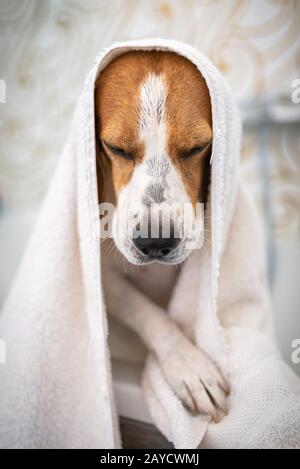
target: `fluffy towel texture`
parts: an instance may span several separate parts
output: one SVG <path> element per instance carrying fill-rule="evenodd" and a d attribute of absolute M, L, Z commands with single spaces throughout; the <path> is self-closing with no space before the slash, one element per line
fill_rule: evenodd
<path fill-rule="evenodd" d="M 203 249 L 193 252 L 182 270 L 168 311 L 187 334 L 206 350 L 229 378 L 232 389 L 229 415 L 218 425 L 201 416 L 191 416 L 170 389 L 153 356 L 149 356 L 144 370 L 143 385 L 152 417 L 164 434 L 178 448 L 286 447 L 300 447 L 300 382 L 279 358 L 272 339 L 270 310 L 260 230 L 253 207 L 241 183 L 238 169 L 240 146 L 240 125 L 235 105 L 224 80 L 207 58 L 189 45 L 170 40 L 146 39 L 115 44 L 101 53 L 88 77 L 76 111 L 71 133 L 18 275 L 0 318 L 0 337 L 7 342 L 7 364 L 0 367 L 0 447 L 42 447 L 117 448 L 121 446 L 113 396 L 109 354 L 107 343 L 107 320 L 101 292 L 98 203 L 97 199 L 94 122 L 94 85 L 97 75 L 117 55 L 132 49 L 154 49 L 174 51 L 186 57 L 196 65 L 206 80 L 211 95 L 214 135 L 211 172 L 210 217 L 206 219 L 206 241 Z"/>

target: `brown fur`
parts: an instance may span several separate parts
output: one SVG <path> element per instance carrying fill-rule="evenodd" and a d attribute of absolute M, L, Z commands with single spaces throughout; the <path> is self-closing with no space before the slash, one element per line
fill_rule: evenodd
<path fill-rule="evenodd" d="M 144 151 L 143 144 L 139 140 L 139 92 L 140 86 L 150 72 L 162 74 L 167 85 L 166 116 L 168 147 L 168 153 L 181 176 L 192 203 L 202 200 L 206 191 L 204 174 L 208 167 L 208 157 L 210 153 L 210 146 L 200 153 L 183 160 L 182 155 L 195 146 L 199 146 L 212 139 L 212 119 L 209 93 L 205 81 L 195 66 L 187 59 L 174 53 L 155 51 L 130 51 L 116 58 L 102 72 L 96 84 L 95 110 L 96 114 L 96 132 L 99 143 L 103 139 L 133 155 L 135 161 L 128 161 L 113 154 L 99 144 L 98 157 L 103 180 L 109 177 L 107 173 L 111 172 L 112 184 L 116 195 L 130 180 L 136 165 L 143 159 Z M 102 175 L 106 169 L 106 177 Z"/>

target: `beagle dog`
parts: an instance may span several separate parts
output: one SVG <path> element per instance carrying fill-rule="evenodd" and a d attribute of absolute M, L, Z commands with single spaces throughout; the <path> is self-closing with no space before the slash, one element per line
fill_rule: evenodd
<path fill-rule="evenodd" d="M 187 408 L 193 413 L 206 413 L 217 421 L 227 412 L 226 399 L 229 392 L 228 384 L 218 369 L 200 348 L 195 345 L 165 312 L 181 265 L 191 252 L 191 246 L 184 225 L 183 207 L 187 205 L 192 208 L 185 224 L 197 226 L 200 222 L 195 213 L 198 204 L 205 204 L 209 179 L 209 165 L 213 133 L 209 92 L 204 79 L 194 65 L 185 58 L 174 53 L 161 51 L 130 51 L 114 59 L 101 73 L 96 83 L 95 96 L 96 136 L 98 171 L 99 203 L 111 203 L 115 208 L 112 224 L 112 239 L 103 241 L 103 283 L 108 312 L 139 335 L 145 345 L 156 357 L 168 383 Z M 161 230 L 162 221 L 170 206 L 176 207 L 169 217 L 169 232 L 163 237 Z M 147 236 L 140 235 L 141 224 L 148 227 Z M 153 236 L 153 226 L 157 232 Z M 127 265 L 124 270 L 124 259 Z"/>

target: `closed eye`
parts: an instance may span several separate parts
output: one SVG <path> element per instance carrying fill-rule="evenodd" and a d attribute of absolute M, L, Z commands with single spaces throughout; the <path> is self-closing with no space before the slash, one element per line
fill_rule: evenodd
<path fill-rule="evenodd" d="M 210 141 L 203 144 L 199 145 L 187 150 L 182 151 L 181 154 L 181 158 L 183 159 L 187 159 L 195 155 L 203 153 L 204 151 L 209 149 L 212 143 L 212 140 L 210 140 Z"/>
<path fill-rule="evenodd" d="M 121 148 L 115 146 L 109 143 L 102 139 L 102 141 L 104 145 L 104 147 L 107 147 L 112 153 L 121 157 L 128 160 L 133 160 L 132 155 L 131 155 Z"/>

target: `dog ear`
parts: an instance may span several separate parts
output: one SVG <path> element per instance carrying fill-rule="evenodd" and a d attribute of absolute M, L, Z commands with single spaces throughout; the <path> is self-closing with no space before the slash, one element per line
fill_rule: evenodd
<path fill-rule="evenodd" d="M 200 201 L 205 204 L 207 203 L 208 199 L 210 183 L 211 175 L 211 167 L 210 162 L 211 156 L 211 152 L 209 152 L 209 153 L 206 157 L 204 163 L 204 169 L 201 186 L 200 192 L 199 197 L 200 195 Z"/>
<path fill-rule="evenodd" d="M 98 199 L 99 203 L 107 201 L 108 191 L 109 166 L 109 162 L 102 148 L 101 143 L 96 134 L 96 143 L 95 141 L 96 149 L 96 155 L 97 175 L 98 195 Z"/>
<path fill-rule="evenodd" d="M 95 147 L 96 155 L 97 175 L 98 195 L 98 199 L 99 203 L 104 202 L 113 202 L 112 198 L 113 198 L 111 167 L 111 163 L 104 150 L 99 136 L 100 134 L 100 127 L 101 125 L 100 118 L 97 112 L 96 105 L 96 99 L 95 101 Z"/>

